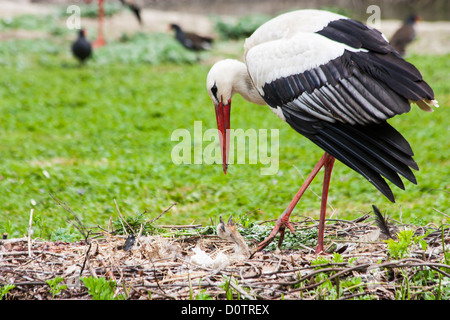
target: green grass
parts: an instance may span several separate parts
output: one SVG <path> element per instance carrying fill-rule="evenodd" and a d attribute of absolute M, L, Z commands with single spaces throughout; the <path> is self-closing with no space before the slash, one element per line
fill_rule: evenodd
<path fill-rule="evenodd" d="M 67 212 L 55 202 L 51 195 L 65 202 L 82 220 L 86 226 L 107 225 L 111 216 L 115 219 L 119 216 L 114 203 L 116 199 L 123 216 L 133 216 L 146 210 L 148 219 L 155 217 L 174 202 L 179 204 L 158 220 L 158 224 L 210 223 L 210 218 L 217 222 L 219 214 L 239 216 L 252 212 L 247 216 L 251 221 L 277 218 L 297 191 L 305 177 L 323 153 L 320 149 L 296 133 L 271 113 L 268 108 L 251 105 L 238 96 L 233 99 L 232 128 L 279 129 L 280 151 L 279 174 L 272 176 L 262 176 L 259 171 L 264 165 L 230 165 L 228 175 L 223 175 L 221 165 L 173 165 L 170 152 L 178 142 L 170 140 L 174 129 L 187 128 L 192 134 L 194 121 L 203 121 L 203 130 L 216 127 L 213 108 L 205 89 L 205 79 L 210 66 L 203 64 L 194 64 L 195 57 L 162 35 L 150 35 L 151 39 L 167 42 L 153 53 L 144 48 L 146 42 L 138 37 L 127 42 L 114 42 L 96 52 L 96 58 L 80 68 L 68 52 L 69 44 L 61 39 L 2 42 L 0 46 L 0 109 L 1 113 L 0 138 L 0 231 L 10 233 L 10 237 L 26 235 L 30 210 L 34 209 L 35 236 L 49 238 L 62 228 L 67 228 Z M 408 114 L 390 120 L 410 142 L 416 154 L 415 158 L 421 169 L 417 174 L 418 186 L 406 182 L 406 192 L 394 187 L 397 202 L 392 204 L 364 179 L 340 163 L 336 164 L 332 179 L 329 202 L 336 210 L 339 218 L 352 218 L 370 211 L 373 203 L 392 217 L 414 223 L 442 222 L 444 218 L 433 209 L 449 214 L 449 149 L 448 125 L 450 98 L 450 84 L 448 80 L 450 56 L 414 56 L 410 59 L 422 72 L 435 91 L 441 107 L 433 113 L 425 113 L 416 107 Z M 320 203 L 316 195 L 308 190 L 292 216 L 308 215 L 318 219 Z M 312 190 L 320 194 L 321 176 L 312 185 Z"/>

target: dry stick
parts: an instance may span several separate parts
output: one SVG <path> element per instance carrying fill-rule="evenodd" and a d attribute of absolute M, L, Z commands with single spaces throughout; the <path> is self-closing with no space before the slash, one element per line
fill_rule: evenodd
<path fill-rule="evenodd" d="M 342 275 L 351 271 L 361 269 L 365 269 L 371 266 L 371 264 L 363 264 L 356 266 L 342 270 L 342 269 L 331 268 L 327 269 L 320 269 L 315 271 L 299 280 L 294 283 L 289 284 L 296 284 L 301 282 L 309 278 L 313 275 L 317 273 L 329 271 L 334 271 L 343 270 L 322 281 L 309 286 L 304 287 L 292 290 L 291 292 L 308 290 L 318 286 L 329 280 L 331 280 Z M 449 267 L 448 265 L 435 263 L 423 263 L 420 259 L 418 263 L 406 264 L 402 265 L 401 263 L 411 261 L 411 259 L 407 259 L 401 260 L 396 263 L 394 262 L 389 262 L 375 266 L 378 268 L 385 268 L 389 267 L 393 268 L 408 267 L 412 267 L 427 266 L 438 272 L 442 273 L 445 276 L 450 277 L 450 274 L 449 274 L 442 270 L 438 269 L 440 267 Z"/>
<path fill-rule="evenodd" d="M 416 259 L 412 258 L 406 258 L 396 262 L 398 263 L 392 262 L 388 262 L 379 265 L 379 268 L 384 267 L 389 267 L 393 268 L 398 267 L 398 268 L 405 267 L 405 268 L 410 267 L 416 267 L 427 266 L 436 271 L 444 275 L 445 276 L 450 278 L 450 274 L 438 268 L 450 268 L 450 265 L 442 264 L 441 263 L 423 262 L 423 260 Z M 406 263 L 408 262 L 414 262 L 412 263 Z M 401 264 L 404 263 L 406 264 Z"/>
<path fill-rule="evenodd" d="M 91 264 L 89 263 L 88 262 L 88 267 L 91 273 L 91 274 L 94 278 L 98 278 L 98 276 L 95 271 L 95 270 Z"/>
<path fill-rule="evenodd" d="M 16 238 L 6 239 L 2 239 L 0 242 L 2 244 L 13 244 L 21 242 L 25 242 L 27 241 L 27 237 L 22 237 L 24 238 Z"/>
<path fill-rule="evenodd" d="M 166 293 L 162 287 L 160 285 L 157 277 L 156 270 L 153 260 L 154 259 L 150 259 L 151 264 L 152 262 L 153 268 L 153 273 L 155 280 L 156 283 L 158 287 L 163 293 L 163 294 L 167 294 Z"/>
<path fill-rule="evenodd" d="M 79 218 L 71 208 L 64 202 L 58 199 L 52 194 L 50 192 L 50 196 L 65 210 L 71 214 L 74 218 L 76 222 L 76 223 L 66 220 L 68 223 L 73 225 L 82 235 L 87 243 L 89 242 L 89 232 Z"/>
<path fill-rule="evenodd" d="M 233 288 L 243 296 L 247 299 L 250 300 L 256 300 L 255 297 L 252 296 L 245 291 L 242 287 L 235 283 L 231 281 L 230 280 L 229 285 Z"/>
<path fill-rule="evenodd" d="M 190 224 L 191 225 L 159 225 L 160 228 L 178 229 L 193 229 L 198 228 L 202 226 L 203 225 L 199 224 L 194 225 Z"/>
<path fill-rule="evenodd" d="M 335 274 L 326 279 L 312 285 L 303 287 L 297 289 L 291 290 L 291 292 L 302 291 L 314 288 L 315 287 L 319 286 L 325 282 L 329 280 L 331 280 L 337 277 L 339 277 L 348 272 L 360 269 L 366 269 L 372 264 L 366 263 L 368 264 L 363 264 L 349 268 L 342 270 L 343 269 L 329 268 L 331 270 L 324 269 L 320 269 L 306 276 L 299 280 L 294 283 L 295 284 L 299 283 L 311 277 L 312 275 L 326 271 L 334 271 L 343 270 Z"/>
<path fill-rule="evenodd" d="M 112 271 L 111 270 L 101 258 L 98 258 L 98 262 L 99 260 L 105 269 L 106 273 L 111 280 L 116 281 L 116 279 Z"/>
<path fill-rule="evenodd" d="M 359 292 L 361 293 L 357 293 L 346 296 L 344 296 L 336 300 L 344 300 L 353 299 L 353 298 L 365 295 L 367 295 L 367 292 Z"/>
<path fill-rule="evenodd" d="M 9 252 L 1 252 L 1 256 L 7 256 L 12 255 L 12 256 L 28 254 L 24 251 L 11 251 Z M 46 255 L 50 255 L 58 257 L 65 257 L 65 255 L 52 252 L 48 251 L 44 251 Z M 35 250 L 30 252 L 35 253 L 40 253 L 42 254 L 44 252 Z M 25 263 L 28 264 L 29 262 Z"/>
<path fill-rule="evenodd" d="M 80 276 L 81 276 L 85 268 L 87 260 L 88 260 L 89 253 L 92 246 L 92 242 L 89 242 L 89 247 L 86 253 L 84 261 L 82 267 L 80 271 Z"/>
<path fill-rule="evenodd" d="M 161 212 L 157 217 L 151 220 L 144 222 L 146 223 L 141 224 L 141 227 L 138 235 L 138 239 L 140 237 L 144 227 L 147 223 L 151 224 L 152 223 L 158 219 L 164 214 L 168 212 L 171 208 L 177 204 L 177 202 L 174 202 L 173 204 L 166 209 Z M 146 212 L 145 210 L 144 213 Z"/>
<path fill-rule="evenodd" d="M 32 257 L 31 244 L 31 234 L 32 230 L 31 228 L 32 224 L 33 216 L 34 209 L 31 209 L 29 222 L 28 233 L 28 256 L 31 257 Z"/>
<path fill-rule="evenodd" d="M 122 225 L 126 235 L 127 234 L 129 233 L 126 230 L 125 226 L 123 225 L 122 220 L 124 221 L 133 233 L 134 233 L 134 230 L 133 229 L 123 217 L 117 204 L 116 200 L 114 198 L 114 202 L 116 206 L 116 208 L 121 219 L 121 221 L 120 219 Z"/>
<path fill-rule="evenodd" d="M 444 214 L 444 213 L 440 211 L 435 208 L 432 208 L 433 210 L 450 219 L 450 216 L 446 214 Z"/>
<path fill-rule="evenodd" d="M 168 212 L 171 208 L 177 204 L 177 202 L 174 202 L 173 204 L 166 209 L 160 214 L 155 218 L 145 223 L 150 223 L 150 224 L 157 220 L 158 219 L 164 214 Z"/>

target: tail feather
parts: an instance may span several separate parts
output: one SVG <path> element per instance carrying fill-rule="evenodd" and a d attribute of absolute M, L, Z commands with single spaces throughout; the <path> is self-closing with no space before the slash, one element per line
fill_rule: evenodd
<path fill-rule="evenodd" d="M 414 184 L 418 183 L 410 167 L 414 169 L 418 169 L 416 162 L 412 158 L 413 153 L 406 139 L 386 122 L 378 125 L 376 136 L 374 133 L 375 128 L 370 126 L 353 126 L 337 123 L 328 123 L 322 122 L 323 127 L 320 132 L 310 139 L 319 146 L 336 158 L 363 176 L 370 182 L 384 195 L 391 201 L 395 202 L 394 196 L 391 189 L 384 179 L 384 178 L 391 182 L 399 188 L 404 189 L 404 185 L 399 175 L 401 175 Z"/>
<path fill-rule="evenodd" d="M 416 183 L 415 177 L 408 165 L 417 165 L 412 159 L 411 156 L 398 156 L 398 152 L 394 152 L 388 148 L 382 149 L 375 142 L 367 143 L 367 135 L 363 134 L 360 134 L 356 136 L 342 130 L 336 130 L 335 126 L 330 126 L 330 131 L 347 140 L 348 148 L 352 148 L 352 144 L 359 148 L 354 152 L 359 152 L 361 156 L 367 158 L 372 157 L 383 165 L 400 174 L 411 182 Z M 398 160 L 397 158 L 402 158 L 402 160 Z M 360 138 L 364 135 L 364 139 Z"/>
<path fill-rule="evenodd" d="M 376 172 L 371 168 L 366 165 L 362 162 L 355 158 L 351 155 L 344 151 L 340 150 L 325 140 L 320 137 L 319 136 L 315 143 L 334 157 L 346 165 L 360 174 L 376 187 L 382 194 L 392 202 L 395 202 L 395 199 L 391 189 L 384 179 Z"/>
<path fill-rule="evenodd" d="M 374 205 L 372 205 L 375 215 L 375 221 L 381 232 L 383 234 L 389 239 L 391 239 L 393 238 L 390 231 L 387 219 L 383 216 L 378 208 Z"/>
<path fill-rule="evenodd" d="M 426 99 L 426 100 L 413 101 L 419 106 L 419 108 L 427 112 L 432 112 L 435 110 L 430 106 L 439 107 L 438 102 L 435 100 L 430 100 Z"/>
<path fill-rule="evenodd" d="M 354 136 L 361 137 L 366 143 L 370 143 L 371 145 L 375 145 L 384 151 L 390 153 L 392 157 L 414 169 L 419 170 L 417 163 L 413 159 L 414 153 L 408 141 L 396 130 L 386 122 L 375 125 L 362 127 L 356 127 L 346 126 L 345 130 Z"/>

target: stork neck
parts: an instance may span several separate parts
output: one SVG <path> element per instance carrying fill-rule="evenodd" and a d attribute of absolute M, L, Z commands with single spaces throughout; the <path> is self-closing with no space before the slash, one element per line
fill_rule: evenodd
<path fill-rule="evenodd" d="M 254 86 L 252 81 L 248 73 L 246 65 L 243 63 L 239 63 L 235 69 L 232 88 L 233 93 L 238 93 L 245 99 L 250 102 L 260 105 L 265 105 L 266 103 Z"/>

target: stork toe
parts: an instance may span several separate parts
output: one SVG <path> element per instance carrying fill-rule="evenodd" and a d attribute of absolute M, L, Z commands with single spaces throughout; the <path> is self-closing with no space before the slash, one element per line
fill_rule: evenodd
<path fill-rule="evenodd" d="M 258 252 L 262 250 L 266 247 L 274 240 L 275 237 L 279 232 L 280 236 L 278 242 L 278 247 L 280 247 L 284 239 L 285 231 L 286 227 L 295 235 L 295 231 L 292 225 L 289 221 L 289 220 L 284 218 L 284 214 L 279 218 L 278 218 L 276 223 L 272 231 L 269 235 L 268 237 L 258 244 L 256 251 L 252 254 L 253 257 L 254 253 Z"/>

